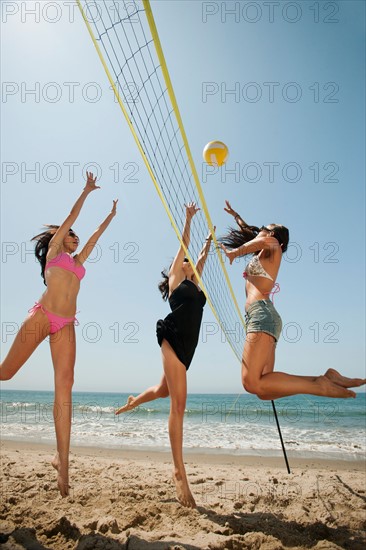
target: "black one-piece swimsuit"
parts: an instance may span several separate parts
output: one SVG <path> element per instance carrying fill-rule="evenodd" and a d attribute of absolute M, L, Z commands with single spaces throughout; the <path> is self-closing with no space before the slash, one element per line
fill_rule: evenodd
<path fill-rule="evenodd" d="M 200 328 L 203 312 L 203 308 L 206 302 L 206 298 L 203 292 L 199 290 L 195 283 L 187 279 L 182 281 L 178 287 L 173 291 L 169 299 L 169 303 L 172 311 L 164 320 L 157 320 L 156 331 L 159 345 L 161 346 L 163 339 L 167 340 L 175 352 L 178 358 L 185 366 L 187 371 L 193 358 L 198 341 Z"/>

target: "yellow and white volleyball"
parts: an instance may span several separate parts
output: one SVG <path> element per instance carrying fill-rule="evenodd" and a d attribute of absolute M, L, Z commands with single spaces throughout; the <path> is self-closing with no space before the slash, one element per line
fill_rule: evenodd
<path fill-rule="evenodd" d="M 228 157 L 229 153 L 228 148 L 223 142 L 219 141 L 213 141 L 208 143 L 205 147 L 203 151 L 203 157 L 206 163 L 212 166 L 222 166 L 226 161 Z"/>

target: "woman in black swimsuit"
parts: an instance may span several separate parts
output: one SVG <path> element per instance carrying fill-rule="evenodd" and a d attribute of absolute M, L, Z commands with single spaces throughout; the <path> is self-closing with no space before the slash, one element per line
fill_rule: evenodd
<path fill-rule="evenodd" d="M 159 384 L 148 389 L 136 397 L 130 396 L 126 404 L 115 412 L 118 414 L 131 410 L 139 405 L 156 399 L 170 396 L 171 402 L 169 421 L 169 432 L 174 464 L 174 470 L 173 477 L 176 487 L 178 499 L 181 504 L 188 507 L 196 507 L 195 502 L 189 487 L 183 460 L 183 418 L 186 405 L 187 391 L 186 372 L 190 365 L 197 345 L 204 306 L 207 298 L 197 285 L 195 273 L 184 253 L 184 249 L 181 245 L 167 275 L 162 271 L 164 280 L 158 285 L 164 300 L 168 299 L 172 312 L 163 320 L 157 321 L 157 338 L 162 351 L 164 374 Z M 182 237 L 184 243 L 187 249 L 190 241 L 190 226 L 192 218 L 199 210 L 193 202 L 186 206 L 186 219 Z M 209 235 L 200 253 L 196 266 L 197 273 L 201 276 L 210 247 L 212 236 Z"/>

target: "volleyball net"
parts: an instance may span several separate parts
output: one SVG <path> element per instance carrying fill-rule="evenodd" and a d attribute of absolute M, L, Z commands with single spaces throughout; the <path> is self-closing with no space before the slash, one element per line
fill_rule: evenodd
<path fill-rule="evenodd" d="M 177 236 L 193 266 L 209 232 L 213 233 L 213 227 L 178 108 L 149 2 L 141 0 L 82 0 L 77 0 L 81 12 L 97 52 L 153 182 Z M 244 322 L 233 291 L 220 253 L 216 254 L 217 241 L 214 234 L 212 248 L 207 258 L 202 278 L 195 272 L 200 285 L 223 333 L 240 362 L 244 343 Z M 185 219 L 185 205 L 193 200 L 201 209 L 192 220 L 190 245 L 187 251 L 181 237 Z"/>
<path fill-rule="evenodd" d="M 201 277 L 194 268 L 198 280 L 221 330 L 240 362 L 244 343 L 244 321 L 230 282 L 222 256 L 218 249 L 216 237 L 213 231 L 213 226 L 187 139 L 156 27 L 149 0 L 82 0 L 76 0 L 90 35 L 118 102 L 174 230 L 193 267 L 209 232 L 213 233 L 213 245 Z M 182 232 L 185 220 L 185 203 L 194 202 L 202 209 L 192 218 L 191 237 L 188 251 L 182 240 Z M 277 416 L 272 402 L 277 423 Z M 285 453 L 286 464 L 289 469 Z"/>

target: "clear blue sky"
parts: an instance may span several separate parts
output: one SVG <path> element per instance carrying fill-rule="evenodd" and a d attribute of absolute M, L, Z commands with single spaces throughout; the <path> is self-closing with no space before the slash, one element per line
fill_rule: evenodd
<path fill-rule="evenodd" d="M 202 179 L 203 190 L 218 234 L 225 232 L 229 219 L 222 209 L 227 198 L 246 220 L 254 224 L 281 223 L 290 228 L 291 244 L 278 278 L 282 292 L 274 299 L 287 330 L 277 349 L 277 369 L 299 374 L 316 374 L 331 366 L 355 376 L 364 373 L 364 297 L 365 67 L 365 2 L 294 2 L 290 10 L 283 1 L 270 12 L 265 3 L 228 2 L 172 1 L 152 1 L 152 8 L 193 155 Z M 84 185 L 83 169 L 89 162 L 99 165 L 101 190 L 90 196 L 75 226 L 83 243 L 109 211 L 113 198 L 119 197 L 119 214 L 102 238 L 96 259 L 88 262 L 78 301 L 77 355 L 75 391 L 139 391 L 159 380 L 161 373 L 160 351 L 155 338 L 155 322 L 170 311 L 157 289 L 161 269 L 169 263 L 179 245 L 112 92 L 78 10 L 63 1 L 43 12 L 46 2 L 40 2 L 39 22 L 30 12 L 37 2 L 2 2 L 1 63 L 2 67 L 1 142 L 2 169 L 1 192 L 1 288 L 2 358 L 12 342 L 11 334 L 44 290 L 39 267 L 32 256 L 30 239 L 44 223 L 61 223 Z M 241 392 L 240 365 L 219 333 L 205 338 L 204 331 L 188 376 L 190 392 Z M 48 343 L 44 342 L 14 379 L 3 385 L 9 389 L 52 389 L 53 374 Z M 205 177 L 201 154 L 205 144 L 214 138 L 226 142 L 230 150 L 230 159 L 223 171 Z M 243 261 L 228 269 L 239 304 L 244 306 Z M 209 307 L 205 308 L 202 330 L 207 332 L 215 321 Z"/>

